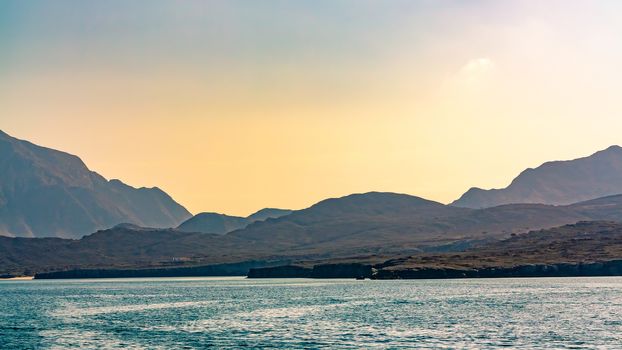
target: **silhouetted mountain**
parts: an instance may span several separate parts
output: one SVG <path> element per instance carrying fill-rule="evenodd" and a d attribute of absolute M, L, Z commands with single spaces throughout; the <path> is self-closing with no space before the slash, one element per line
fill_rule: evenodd
<path fill-rule="evenodd" d="M 534 204 L 505 205 L 486 209 L 471 209 L 454 207 L 408 195 L 372 192 L 325 200 L 309 208 L 275 219 L 255 222 L 245 228 L 223 235 L 181 232 L 173 229 L 152 229 L 123 224 L 108 230 L 96 232 L 79 240 L 10 238 L 0 238 L 0 274 L 28 270 L 37 272 L 56 269 L 121 267 L 132 268 L 176 265 L 189 266 L 262 260 L 329 259 L 368 255 L 391 256 L 439 251 L 459 251 L 474 245 L 502 239 L 531 230 L 553 227 L 588 220 L 622 221 L 622 194 L 566 206 Z"/>
<path fill-rule="evenodd" d="M 247 226 L 248 222 L 246 218 L 216 213 L 204 212 L 195 215 L 178 226 L 177 230 L 185 232 L 198 232 L 220 234 L 224 234 Z"/>
<path fill-rule="evenodd" d="M 288 209 L 268 208 L 264 208 L 248 216 L 247 218 L 251 223 L 258 221 L 264 221 L 268 219 L 275 219 L 290 214 L 294 211 Z"/>
<path fill-rule="evenodd" d="M 12 236 L 33 237 L 61 237 L 74 238 L 123 222 L 127 222 L 142 226 L 159 227 L 173 227 L 189 217 L 190 213 L 159 188 L 135 188 L 127 185 L 118 180 L 107 180 L 95 172 L 90 171 L 78 157 L 67 153 L 35 145 L 29 142 L 13 138 L 0 130 L 0 234 Z"/>
<path fill-rule="evenodd" d="M 522 172 L 508 187 L 501 189 L 484 190 L 479 188 L 472 188 L 451 204 L 455 206 L 471 208 L 484 208 L 513 203 L 535 203 L 563 205 L 610 195 L 622 194 L 622 147 L 612 146 L 605 150 L 597 152 L 591 156 L 568 161 L 559 161 L 547 162 L 535 169 L 528 169 Z"/>
<path fill-rule="evenodd" d="M 405 240 L 415 240 L 421 242 L 422 235 L 428 237 L 438 230 L 431 231 L 421 226 L 425 221 L 440 220 L 468 212 L 468 209 L 452 207 L 413 196 L 391 193 L 370 192 L 363 194 L 355 194 L 344 197 L 324 200 L 307 209 L 296 211 L 289 215 L 273 220 L 253 223 L 246 228 L 228 234 L 257 242 L 268 240 L 273 247 L 284 249 L 299 245 L 326 244 L 326 249 L 331 250 L 350 249 L 370 244 L 376 247 L 386 245 L 382 241 L 390 240 L 389 244 L 397 244 Z"/>
<path fill-rule="evenodd" d="M 268 241 L 273 250 L 296 251 L 311 251 L 323 254 L 340 255 L 425 250 L 463 240 L 473 240 L 505 237 L 512 233 L 524 232 L 528 230 L 552 227 L 584 220 L 622 220 L 622 195 L 603 198 L 598 206 L 590 202 L 564 206 L 533 204 L 506 205 L 485 209 L 473 209 L 454 207 L 408 195 L 372 192 L 325 200 L 307 209 L 301 210 L 275 220 L 254 223 L 242 230 L 234 231 L 228 235 L 259 243 Z"/>
<path fill-rule="evenodd" d="M 84 237 L 79 240 L 52 238 L 12 238 L 0 236 L 0 265 L 5 269 L 13 270 L 17 269 L 40 272 L 51 270 L 68 269 L 79 267 L 83 268 L 103 266 L 128 267 L 141 266 L 157 266 L 169 264 L 177 261 L 182 262 L 187 259 L 203 254 L 214 255 L 214 249 L 220 248 L 216 235 L 183 233 L 168 229 L 146 229 L 131 225 L 123 224 L 107 230 L 103 230 Z"/>
<path fill-rule="evenodd" d="M 245 218 L 244 217 L 230 216 L 224 214 L 204 212 L 198 214 L 187 220 L 177 227 L 178 230 L 186 232 L 197 232 L 223 234 L 244 228 L 253 222 L 266 220 L 270 218 L 277 218 L 292 213 L 291 210 L 269 208 L 265 208 Z"/>

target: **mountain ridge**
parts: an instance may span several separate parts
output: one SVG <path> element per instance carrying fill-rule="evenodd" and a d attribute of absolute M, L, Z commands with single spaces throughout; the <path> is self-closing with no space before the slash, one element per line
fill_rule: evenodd
<path fill-rule="evenodd" d="M 264 208 L 246 217 L 232 216 L 214 212 L 206 212 L 198 213 L 180 224 L 176 229 L 184 232 L 194 232 L 211 233 L 223 235 L 236 230 L 242 229 L 255 222 L 278 218 L 292 213 L 293 210 L 272 208 Z"/>
<path fill-rule="evenodd" d="M 190 216 L 189 212 L 159 188 L 135 188 L 115 179 L 108 180 L 96 172 L 90 170 L 79 157 L 66 152 L 60 151 L 15 138 L 2 131 L 0 135 L 0 218 L 0 234 L 24 237 L 40 237 L 47 236 L 69 238 L 76 238 L 86 234 L 124 222 L 130 222 L 142 226 L 167 227 L 175 226 L 180 222 Z"/>
<path fill-rule="evenodd" d="M 605 149 L 596 152 L 588 156 L 569 160 L 562 160 L 546 162 L 536 168 L 528 168 L 524 170 L 505 188 L 487 190 L 476 187 L 472 187 L 450 205 L 469 208 L 483 208 L 492 207 L 504 204 L 529 203 L 537 203 L 559 205 L 565 205 L 601 197 L 622 193 L 622 147 L 615 144 Z"/>
<path fill-rule="evenodd" d="M 557 206 L 538 204 L 513 204 L 485 209 L 457 208 L 405 195 L 386 193 L 367 193 L 337 198 L 277 219 L 256 222 L 245 228 L 222 235 L 196 232 L 184 232 L 173 229 L 146 228 L 128 224 L 121 224 L 109 229 L 97 231 L 78 240 L 51 238 L 16 238 L 0 237 L 0 274 L 7 273 L 19 274 L 60 270 L 92 268 L 149 268 L 167 266 L 196 266 L 209 264 L 236 263 L 254 260 L 316 260 L 378 255 L 393 256 L 431 252 L 457 252 L 482 243 L 505 239 L 533 230 L 545 229 L 587 220 L 622 221 L 622 195 L 612 196 L 565 206 Z M 341 202 L 346 203 L 344 211 L 332 210 Z M 377 210 L 375 203 L 381 208 L 393 208 L 389 210 Z M 392 206 L 382 202 L 394 199 Z M 334 215 L 322 215 L 326 210 Z"/>

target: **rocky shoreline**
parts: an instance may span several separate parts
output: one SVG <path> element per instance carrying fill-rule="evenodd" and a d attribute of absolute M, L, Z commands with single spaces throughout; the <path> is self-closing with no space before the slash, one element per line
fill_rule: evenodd
<path fill-rule="evenodd" d="M 471 278 L 606 276 L 622 276 L 622 224 L 611 222 L 581 222 L 546 230 L 532 231 L 503 240 L 489 243 L 460 252 L 422 253 L 407 256 L 377 255 L 359 256 L 340 259 L 296 260 L 290 257 L 251 260 L 215 265 L 156 266 L 137 268 L 127 267 L 123 269 L 118 266 L 40 273 L 36 275 L 35 279 L 66 278 L 166 277 L 199 276 L 246 276 L 250 278 L 329 278 L 414 279 Z"/>
<path fill-rule="evenodd" d="M 444 279 L 467 278 L 497 278 L 520 277 L 569 277 L 592 276 L 622 276 L 622 259 L 602 262 L 543 264 L 530 264 L 507 267 L 457 268 L 431 267 L 407 268 L 375 268 L 371 265 L 351 263 L 347 264 L 323 264 L 310 267 L 294 266 L 296 265 L 258 268 L 249 269 L 248 278 L 365 278 L 382 280 L 395 279 Z"/>
<path fill-rule="evenodd" d="M 40 273 L 34 275 L 35 279 L 109 278 L 164 277 L 236 276 L 246 276 L 253 279 L 264 278 L 315 278 L 320 279 L 343 278 L 362 278 L 379 280 L 402 279 L 446 279 L 471 278 L 549 277 L 611 276 L 622 276 L 622 259 L 599 262 L 542 264 L 529 264 L 506 267 L 459 268 L 451 267 L 412 267 L 404 268 L 397 266 L 385 267 L 381 264 L 377 265 L 354 263 L 321 264 L 310 266 L 287 265 L 271 266 L 266 267 L 266 262 L 254 262 L 175 268 L 125 269 L 80 269 Z"/>
<path fill-rule="evenodd" d="M 34 279 L 64 279 L 87 278 L 130 278 L 153 277 L 195 277 L 218 276 L 246 276 L 250 269 L 262 266 L 269 266 L 280 265 L 288 262 L 284 261 L 271 262 L 263 261 L 248 261 L 237 263 L 221 264 L 201 266 L 177 267 L 166 267 L 148 268 L 132 269 L 110 268 L 86 269 L 76 269 L 60 271 L 44 272 L 35 274 Z"/>

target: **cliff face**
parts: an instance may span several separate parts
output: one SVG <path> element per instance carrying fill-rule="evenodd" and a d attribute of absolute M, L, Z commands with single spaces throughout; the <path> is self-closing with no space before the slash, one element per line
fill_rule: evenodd
<path fill-rule="evenodd" d="M 622 276 L 622 260 L 614 260 L 612 261 L 585 263 L 571 263 L 520 265 L 512 267 L 493 267 L 470 269 L 442 268 L 391 269 L 382 269 L 377 271 L 372 277 L 374 279 L 436 279 L 459 278 L 500 278 L 523 277 L 569 277 L 592 276 Z"/>
<path fill-rule="evenodd" d="M 59 279 L 82 278 L 125 278 L 148 277 L 185 277 L 208 276 L 243 276 L 247 275 L 248 271 L 258 267 L 284 263 L 283 261 L 247 261 L 237 263 L 208 265 L 204 266 L 177 267 L 159 268 L 127 269 L 76 269 L 72 270 L 38 273 L 35 275 L 35 279 Z"/>
<path fill-rule="evenodd" d="M 354 263 L 339 263 L 337 264 L 326 264 L 314 265 L 311 276 L 313 278 L 372 278 L 372 266 L 370 265 Z"/>
<path fill-rule="evenodd" d="M 540 264 L 532 264 L 507 267 L 457 268 L 432 267 L 410 268 L 374 268 L 370 265 L 356 264 L 331 264 L 317 265 L 312 268 L 297 266 L 283 266 L 249 269 L 248 278 L 353 278 L 388 279 L 443 279 L 466 278 L 500 278 L 523 277 L 569 277 L 592 276 L 622 276 L 622 260 L 611 260 L 613 261 L 576 263 Z"/>
<path fill-rule="evenodd" d="M 310 278 L 312 274 L 313 269 L 305 267 L 292 265 L 286 265 L 284 266 L 269 267 L 257 268 L 251 268 L 248 272 L 247 278 Z"/>
<path fill-rule="evenodd" d="M 311 267 L 307 267 L 291 265 L 260 268 L 250 269 L 248 273 L 249 278 L 372 278 L 372 266 L 367 264 L 351 263 L 337 263 L 335 264 L 321 264 Z"/>

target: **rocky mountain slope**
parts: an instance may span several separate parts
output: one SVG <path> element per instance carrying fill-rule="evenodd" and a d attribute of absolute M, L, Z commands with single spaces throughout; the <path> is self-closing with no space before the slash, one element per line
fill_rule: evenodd
<path fill-rule="evenodd" d="M 118 180 L 108 180 L 95 172 L 89 170 L 82 160 L 76 156 L 63 152 L 35 145 L 29 142 L 14 138 L 0 130 L 0 235 L 30 237 L 53 237 L 76 238 L 124 222 L 153 227 L 174 227 L 192 215 L 159 188 L 136 188 L 129 186 Z"/>
<path fill-rule="evenodd" d="M 567 161 L 554 161 L 545 163 L 534 169 L 524 170 L 507 188 L 486 190 L 478 188 L 472 188 L 451 204 L 456 207 L 484 208 L 513 203 L 535 203 L 563 205 L 610 195 L 622 194 L 622 147 L 612 146 L 590 156 Z"/>

